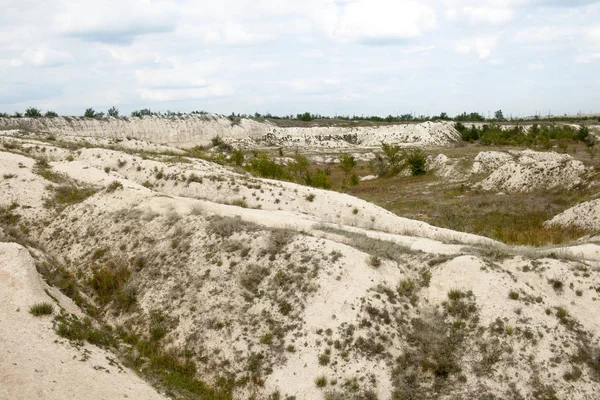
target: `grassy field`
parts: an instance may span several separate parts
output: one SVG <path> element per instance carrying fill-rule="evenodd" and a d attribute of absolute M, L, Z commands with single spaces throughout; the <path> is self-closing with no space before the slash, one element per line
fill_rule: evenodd
<path fill-rule="evenodd" d="M 542 225 L 544 221 L 580 202 L 588 200 L 594 195 L 593 190 L 573 191 L 558 190 L 511 194 L 500 194 L 472 189 L 473 180 L 451 181 L 438 177 L 430 171 L 424 176 L 399 176 L 368 181 L 362 181 L 357 187 L 343 187 L 344 173 L 338 166 L 329 166 L 332 189 L 342 191 L 376 204 L 400 216 L 423 221 L 436 226 L 482 235 L 510 244 L 541 246 L 545 245 L 567 243 L 589 233 L 579 229 L 547 228 Z M 452 158 L 462 158 L 465 170 L 471 167 L 473 158 L 481 151 L 489 151 L 524 150 L 520 148 L 496 147 L 472 145 L 451 148 L 429 149 L 425 153 L 435 155 L 442 153 Z M 600 170 L 600 155 L 590 155 L 583 145 L 572 144 L 567 151 L 570 155 Z M 360 162 L 354 170 L 361 176 L 372 175 L 367 162 Z M 311 165 L 311 170 L 325 169 L 328 165 Z"/>

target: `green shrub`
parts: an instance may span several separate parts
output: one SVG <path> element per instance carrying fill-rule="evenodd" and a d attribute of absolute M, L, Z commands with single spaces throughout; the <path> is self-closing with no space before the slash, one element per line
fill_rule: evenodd
<path fill-rule="evenodd" d="M 322 375 L 322 376 L 317 377 L 315 380 L 315 385 L 320 388 L 327 386 L 328 381 L 326 377 Z"/>
<path fill-rule="evenodd" d="M 113 302 L 113 306 L 118 309 L 127 311 L 136 301 L 135 291 L 131 288 L 126 286 L 130 278 L 131 273 L 127 267 L 123 266 L 111 267 L 93 268 L 92 275 L 88 283 L 95 292 L 99 303 L 103 305 Z"/>
<path fill-rule="evenodd" d="M 284 180 L 287 180 L 289 177 L 287 172 L 283 166 L 279 164 L 274 161 L 265 153 L 260 153 L 247 163 L 246 167 L 249 171 L 258 176 L 265 178 Z"/>
<path fill-rule="evenodd" d="M 58 117 L 58 114 L 56 112 L 52 111 L 47 111 L 44 115 L 45 117 L 50 118 L 54 118 Z"/>
<path fill-rule="evenodd" d="M 116 190 L 123 189 L 123 186 L 121 182 L 117 181 L 113 181 L 113 182 L 109 184 L 106 188 L 106 192 L 109 193 L 115 192 Z"/>
<path fill-rule="evenodd" d="M 406 161 L 411 171 L 411 174 L 414 176 L 424 175 L 426 172 L 426 157 L 424 153 L 420 150 L 417 149 L 410 152 L 406 157 Z"/>
<path fill-rule="evenodd" d="M 31 314 L 35 316 L 50 315 L 53 313 L 53 305 L 49 303 L 45 302 L 41 302 L 43 303 L 37 303 L 30 307 L 29 312 Z"/>
<path fill-rule="evenodd" d="M 89 118 L 96 118 L 98 117 L 98 113 L 92 108 L 86 108 L 84 113 L 83 114 L 84 117 Z"/>
<path fill-rule="evenodd" d="M 241 149 L 234 149 L 231 154 L 230 157 L 230 162 L 235 165 L 238 166 L 242 166 L 244 162 L 244 155 Z"/>
<path fill-rule="evenodd" d="M 42 117 L 42 115 L 41 110 L 36 108 L 30 107 L 31 108 L 27 108 L 24 115 L 29 118 L 37 118 Z"/>
<path fill-rule="evenodd" d="M 32 172 L 37 174 L 49 181 L 60 184 L 66 182 L 67 180 L 66 176 L 60 173 L 54 171 L 48 161 L 44 159 L 38 159 L 35 164 L 33 168 Z"/>
<path fill-rule="evenodd" d="M 316 195 L 312 193 L 309 194 L 305 197 L 307 201 L 312 202 L 313 202 L 315 197 L 316 197 Z"/>
<path fill-rule="evenodd" d="M 411 279 L 404 279 L 399 282 L 397 289 L 398 295 L 408 297 L 412 296 L 416 286 L 414 281 Z"/>
<path fill-rule="evenodd" d="M 49 208 L 53 207 L 58 208 L 64 207 L 81 202 L 96 193 L 96 189 L 89 187 L 80 187 L 73 184 L 62 185 L 53 187 L 48 187 L 54 192 L 52 197 L 44 200 L 45 207 Z"/>
<path fill-rule="evenodd" d="M 509 299 L 514 300 L 518 300 L 519 298 L 519 293 L 517 291 L 511 290 L 508 295 Z"/>
<path fill-rule="evenodd" d="M 314 175 L 307 171 L 304 178 L 306 185 L 317 188 L 330 189 L 331 187 L 331 183 L 329 179 L 328 175 L 325 170 L 317 169 Z"/>
<path fill-rule="evenodd" d="M 132 111 L 131 114 L 132 117 L 136 117 L 141 118 L 144 116 L 150 116 L 155 114 L 149 109 L 145 108 L 146 109 L 136 110 Z"/>
<path fill-rule="evenodd" d="M 115 117 L 115 118 L 119 117 L 119 110 L 115 107 L 113 106 L 108 110 L 107 115 L 111 117 Z"/>

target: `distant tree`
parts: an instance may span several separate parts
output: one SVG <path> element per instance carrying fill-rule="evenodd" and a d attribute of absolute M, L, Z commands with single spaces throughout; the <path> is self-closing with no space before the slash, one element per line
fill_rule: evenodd
<path fill-rule="evenodd" d="M 446 120 L 451 119 L 447 116 L 449 115 L 445 112 L 442 112 L 441 114 L 440 112 L 439 119 L 444 120 Z"/>
<path fill-rule="evenodd" d="M 32 118 L 37 118 L 42 117 L 42 113 L 41 113 L 40 109 L 35 108 L 33 107 L 29 107 L 31 108 L 27 108 L 25 112 L 25 117 Z"/>
<path fill-rule="evenodd" d="M 302 114 L 297 114 L 297 119 L 303 121 L 311 121 L 315 118 L 314 117 L 310 112 L 306 112 Z"/>
<path fill-rule="evenodd" d="M 23 116 L 23 114 L 19 112 L 15 112 L 13 115 L 13 118 L 22 118 Z"/>
<path fill-rule="evenodd" d="M 142 109 L 140 110 L 136 110 L 132 111 L 131 116 L 134 117 L 138 117 L 140 118 L 144 116 L 149 116 L 155 114 L 149 109 Z"/>
<path fill-rule="evenodd" d="M 115 107 L 114 106 L 110 108 L 107 113 L 109 117 L 119 117 L 119 110 Z"/>
<path fill-rule="evenodd" d="M 494 114 L 496 120 L 501 121 L 505 120 L 504 119 L 503 113 L 502 110 L 496 110 Z"/>
<path fill-rule="evenodd" d="M 84 113 L 84 117 L 89 118 L 96 118 L 96 114 L 97 115 L 94 109 L 92 108 L 87 108 Z"/>
<path fill-rule="evenodd" d="M 47 111 L 44 115 L 45 117 L 52 118 L 58 117 L 58 114 L 56 112 L 52 111 Z"/>

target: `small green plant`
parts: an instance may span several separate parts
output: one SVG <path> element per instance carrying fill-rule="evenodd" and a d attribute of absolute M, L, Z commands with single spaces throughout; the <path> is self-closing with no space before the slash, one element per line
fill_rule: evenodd
<path fill-rule="evenodd" d="M 236 199 L 231 202 L 231 205 L 243 208 L 248 208 L 248 206 L 247 202 L 243 199 Z"/>
<path fill-rule="evenodd" d="M 109 193 L 115 192 L 116 190 L 123 189 L 123 186 L 121 182 L 117 181 L 113 181 L 113 182 L 109 184 L 106 188 L 106 192 Z"/>
<path fill-rule="evenodd" d="M 261 336 L 260 336 L 259 341 L 262 345 L 263 344 L 269 345 L 273 343 L 273 340 L 274 336 L 272 332 L 268 332 Z"/>
<path fill-rule="evenodd" d="M 448 298 L 451 300 L 456 301 L 466 296 L 461 290 L 457 289 L 451 289 L 448 293 Z"/>
<path fill-rule="evenodd" d="M 415 287 L 415 283 L 413 280 L 409 279 L 404 279 L 399 282 L 397 289 L 398 294 L 401 296 L 409 297 L 413 294 Z"/>
<path fill-rule="evenodd" d="M 514 300 L 518 300 L 519 298 L 519 293 L 517 291 L 511 290 L 510 291 L 508 295 L 509 299 Z"/>
<path fill-rule="evenodd" d="M 557 279 L 550 279 L 549 282 L 554 290 L 558 293 L 560 293 L 563 291 L 564 285 L 564 284 L 561 280 Z"/>
<path fill-rule="evenodd" d="M 307 201 L 312 202 L 313 202 L 315 198 L 315 194 L 312 193 L 310 194 L 305 197 Z"/>
<path fill-rule="evenodd" d="M 322 375 L 322 376 L 317 377 L 315 380 L 315 385 L 320 388 L 327 386 L 328 381 L 326 377 Z"/>
<path fill-rule="evenodd" d="M 49 303 L 45 302 L 41 302 L 43 303 L 37 303 L 30 307 L 29 312 L 31 314 L 35 316 L 51 315 L 53 312 L 53 305 Z"/>
<path fill-rule="evenodd" d="M 368 264 L 373 267 L 376 268 L 380 267 L 382 263 L 381 258 L 376 255 L 371 255 L 368 260 Z"/>

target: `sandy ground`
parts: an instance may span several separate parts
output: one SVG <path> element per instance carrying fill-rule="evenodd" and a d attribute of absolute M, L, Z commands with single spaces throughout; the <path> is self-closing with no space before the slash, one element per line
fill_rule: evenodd
<path fill-rule="evenodd" d="M 45 144 L 52 169 L 79 183 L 96 186 L 98 193 L 64 209 L 54 210 L 44 207 L 44 199 L 52 195 L 52 184 L 33 172 L 33 158 L 0 151 L 2 170 L 16 176 L 0 180 L 0 207 L 17 203 L 16 210 L 46 253 L 60 261 L 83 282 L 90 274 L 90 264 L 117 260 L 127 265 L 137 257 L 144 257 L 144 267 L 132 273 L 131 284 L 137 288 L 137 307 L 130 315 L 104 316 L 110 324 L 128 321 L 144 332 L 150 310 L 160 310 L 178 321 L 163 341 L 174 349 L 192 348 L 199 355 L 210 355 L 209 361 L 198 362 L 199 376 L 208 380 L 225 367 L 239 378 L 245 376 L 250 354 L 262 352 L 266 368 L 258 378 L 262 385 L 239 387 L 233 397 L 243 399 L 254 393 L 264 396 L 276 390 L 303 399 L 322 399 L 324 391 L 313 382 L 321 374 L 340 383 L 327 388 L 344 391 L 343 381 L 356 378 L 362 389 L 372 389 L 382 399 L 389 399 L 395 388 L 392 379 L 395 361 L 407 348 L 412 321 L 444 309 L 450 290 L 472 291 L 476 304 L 478 330 L 472 331 L 460 354 L 466 383 L 447 388 L 449 395 L 465 399 L 488 392 L 503 399 L 508 381 L 529 398 L 543 369 L 543 381 L 554 386 L 559 398 L 594 399 L 600 387 L 585 367 L 575 389 L 563 377 L 578 346 L 578 335 L 555 317 L 557 307 L 564 307 L 595 347 L 599 343 L 600 325 L 596 317 L 600 286 L 600 246 L 594 243 L 540 250 L 506 246 L 489 239 L 436 227 L 397 216 L 377 206 L 345 194 L 283 182 L 251 177 L 203 160 L 183 162 L 146 158 L 114 149 L 89 148 L 72 151 Z M 0 348 L 11 349 L 0 353 L 0 398 L 79 398 L 92 390 L 93 398 L 162 398 L 134 374 L 109 363 L 110 354 L 92 346 L 76 348 L 55 336 L 51 317 L 34 317 L 27 312 L 32 303 L 53 300 L 43 291 L 48 288 L 37 273 L 30 252 L 20 245 L 0 243 L 0 321 Z M 498 172 L 521 179 L 501 188 L 520 190 L 530 184 L 529 173 L 515 174 L 505 167 L 552 171 L 573 161 L 553 153 L 520 152 L 479 155 L 474 174 Z M 480 375 L 481 346 L 495 343 L 503 350 L 492 371 Z M 450 177 L 453 161 L 440 155 L 429 162 Z M 399 284 L 408 281 L 417 282 L 412 299 L 399 294 Z M 266 268 L 253 290 L 244 279 L 258 267 Z M 80 313 L 71 302 L 54 289 L 49 289 L 68 312 Z M 379 342 L 385 349 L 371 354 L 372 348 L 355 345 L 359 339 Z M 353 326 L 352 346 L 345 357 L 341 355 L 349 325 Z M 220 218 L 232 225 L 230 233 L 215 233 L 215 222 Z M 291 237 L 275 244 L 274 229 L 283 229 Z M 491 331 L 499 318 L 505 326 L 500 334 Z M 110 192 L 105 188 L 116 180 L 124 186 Z M 323 363 L 319 360 L 329 348 L 332 362 Z M 233 200 L 244 200 L 249 208 L 232 205 Z M 278 331 L 272 343 L 260 338 Z M 520 293 L 518 301 L 509 299 L 510 290 Z M 548 283 L 557 280 L 562 284 L 560 292 Z M 556 179 L 558 175 L 548 175 L 546 182 Z"/>
<path fill-rule="evenodd" d="M 36 271 L 33 258 L 25 248 L 17 244 L 0 243 L 0 327 L 0 399 L 80 399 L 84 398 L 109 400 L 118 399 L 161 399 L 165 398 L 132 372 L 120 366 L 113 354 L 91 345 L 87 345 L 76 348 L 64 340 L 59 339 L 53 329 L 51 316 L 36 317 L 27 312 L 31 306 L 40 302 L 53 303 L 56 313 L 61 306 L 73 311 L 76 306 L 58 291 L 47 286 Z M 46 289 L 58 300 L 59 304 L 55 303 L 45 292 Z"/>

